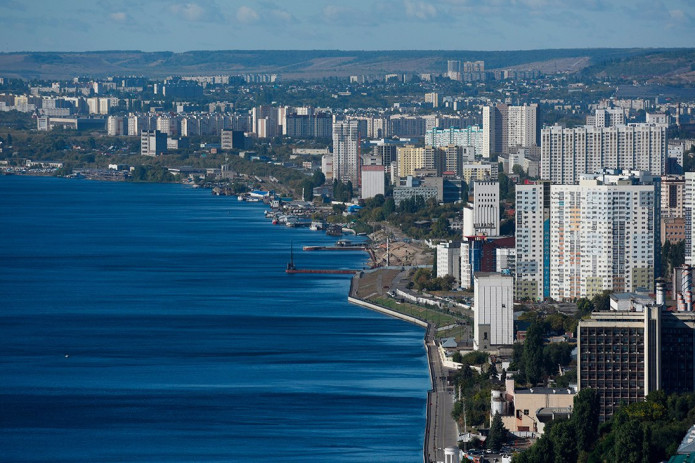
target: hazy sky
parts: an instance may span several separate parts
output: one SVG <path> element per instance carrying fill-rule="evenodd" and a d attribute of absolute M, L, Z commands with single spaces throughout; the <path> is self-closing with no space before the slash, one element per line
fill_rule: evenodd
<path fill-rule="evenodd" d="M 150 51 L 174 51 L 232 49 L 327 49 L 360 50 L 413 49 L 502 50 L 552 48 L 615 47 L 695 47 L 694 0 L 281 0 L 198 0 L 194 1 L 154 0 L 0 0 L 0 51 L 72 51 L 124 49 Z"/>

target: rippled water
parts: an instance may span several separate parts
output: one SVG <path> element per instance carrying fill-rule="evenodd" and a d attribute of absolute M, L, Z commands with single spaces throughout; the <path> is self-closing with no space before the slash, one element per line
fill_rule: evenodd
<path fill-rule="evenodd" d="M 132 461 L 242 461 L 421 462 L 428 373 L 420 328 L 347 304 L 349 275 L 285 275 L 284 269 L 293 240 L 297 266 L 355 268 L 366 264 L 363 252 L 309 253 L 298 251 L 305 244 L 328 244 L 334 240 L 321 233 L 273 226 L 263 217 L 263 205 L 246 203 L 177 185 L 132 184 L 26 177 L 0 177 L 0 461 L 43 462 Z"/>

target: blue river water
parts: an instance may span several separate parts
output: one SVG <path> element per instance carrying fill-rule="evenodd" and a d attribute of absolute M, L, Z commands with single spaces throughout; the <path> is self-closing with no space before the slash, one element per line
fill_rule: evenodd
<path fill-rule="evenodd" d="M 180 185 L 110 183 L 50 178 L 0 176 L 0 461 L 27 462 L 218 462 L 319 461 L 342 462 L 421 462 L 429 379 L 421 328 L 346 303 L 349 275 L 285 275 L 284 270 L 293 241 L 297 267 L 357 268 L 367 263 L 365 253 L 301 253 L 301 245 L 331 243 L 335 240 L 322 233 L 271 225 L 263 216 L 263 204 L 244 203 Z"/>

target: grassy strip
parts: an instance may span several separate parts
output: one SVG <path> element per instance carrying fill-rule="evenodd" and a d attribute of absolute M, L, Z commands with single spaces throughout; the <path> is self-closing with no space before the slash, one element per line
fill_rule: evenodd
<path fill-rule="evenodd" d="M 370 302 L 403 314 L 425 321 L 438 327 L 454 324 L 459 321 L 463 321 L 463 318 L 457 317 L 435 310 L 408 303 L 399 303 L 392 299 L 384 297 L 375 297 L 368 300 Z"/>

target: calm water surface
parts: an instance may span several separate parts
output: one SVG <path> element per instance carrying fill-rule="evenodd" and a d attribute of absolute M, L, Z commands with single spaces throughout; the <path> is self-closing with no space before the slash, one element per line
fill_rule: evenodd
<path fill-rule="evenodd" d="M 245 203 L 178 185 L 129 184 L 9 176 L 0 179 L 0 461 L 35 462 L 141 461 L 254 462 L 281 461 L 382 462 L 421 462 L 428 372 L 422 340 L 423 329 L 347 304 L 348 276 L 284 274 L 291 241 L 295 242 L 297 266 L 357 268 L 365 264 L 364 253 L 308 253 L 297 250 L 306 244 L 328 244 L 335 240 L 321 233 L 273 226 L 263 216 L 263 205 Z"/>

